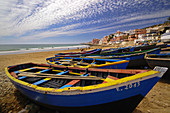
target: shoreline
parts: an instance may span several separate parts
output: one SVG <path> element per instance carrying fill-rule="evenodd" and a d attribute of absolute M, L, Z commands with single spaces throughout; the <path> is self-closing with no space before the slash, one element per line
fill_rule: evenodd
<path fill-rule="evenodd" d="M 51 57 L 58 53 L 65 52 L 78 52 L 81 50 L 79 49 L 71 49 L 69 50 L 47 51 L 43 52 L 24 53 L 20 54 L 16 54 L 0 55 L 0 64 L 1 68 L 0 69 L 0 74 L 1 78 L 0 81 L 0 112 L 7 113 L 17 113 L 23 109 L 25 108 L 25 106 L 31 103 L 33 102 L 31 101 L 24 96 L 17 90 L 16 89 L 6 76 L 4 71 L 5 67 L 9 66 L 14 65 L 31 62 L 36 63 L 46 63 L 46 58 Z M 133 113 L 168 113 L 170 110 L 170 96 L 170 83 L 160 80 L 153 88 L 145 97 L 136 108 Z M 56 113 L 54 112 L 49 109 L 43 108 L 40 107 L 40 109 L 39 113 L 44 113 L 44 109 L 48 112 Z M 86 48 L 85 51 L 86 51 L 97 48 L 102 48 L 100 47 L 102 46 L 92 46 L 90 49 Z M 102 47 L 103 49 L 109 48 L 107 47 Z"/>
<path fill-rule="evenodd" d="M 9 51 L 0 51 L 0 55 L 16 54 L 30 53 L 35 52 L 39 52 L 54 51 L 58 51 L 67 50 L 71 50 L 78 49 L 79 47 L 79 49 L 83 48 L 87 48 L 91 46 L 85 45 L 77 45 L 75 46 L 67 46 L 53 47 L 46 47 L 42 49 L 43 48 L 30 48 L 27 50 L 28 49 L 24 49 Z"/>

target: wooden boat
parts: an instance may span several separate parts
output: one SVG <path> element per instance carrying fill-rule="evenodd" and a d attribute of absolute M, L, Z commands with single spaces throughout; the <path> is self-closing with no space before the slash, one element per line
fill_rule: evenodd
<path fill-rule="evenodd" d="M 100 54 L 104 54 L 107 53 L 108 54 L 113 53 L 117 53 L 130 52 L 134 49 L 130 47 L 132 46 L 130 46 L 128 47 L 118 48 L 114 49 L 112 48 L 104 50 L 102 50 Z"/>
<path fill-rule="evenodd" d="M 47 63 L 52 65 L 56 64 L 54 65 L 69 66 L 75 67 L 86 68 L 93 68 L 108 69 L 126 69 L 127 66 L 129 61 L 128 60 L 128 59 L 123 60 L 115 59 L 103 59 L 87 58 L 81 58 L 65 57 L 51 57 L 46 59 Z"/>
<path fill-rule="evenodd" d="M 113 50 L 113 48 L 102 50 L 100 54 L 106 54 L 119 53 L 134 52 L 136 52 L 146 50 L 152 49 L 160 47 L 161 48 L 165 48 L 167 44 L 163 44 L 155 46 L 157 45 L 155 44 L 151 45 L 142 45 L 136 46 L 130 47 L 132 46 L 120 48 L 114 48 Z"/>
<path fill-rule="evenodd" d="M 170 53 L 166 53 L 164 54 L 152 54 L 146 55 L 146 57 L 145 58 L 147 62 L 151 69 L 152 67 L 152 69 L 156 66 L 161 66 L 169 68 L 168 69 L 168 71 L 164 74 L 163 78 L 169 78 L 170 80 Z"/>
<path fill-rule="evenodd" d="M 144 45 L 134 46 L 134 50 L 133 51 L 146 50 L 156 48 L 156 44 L 151 44 L 153 45 Z"/>
<path fill-rule="evenodd" d="M 55 54 L 55 56 L 62 57 L 78 57 L 86 55 L 95 54 L 99 54 L 101 51 L 101 49 L 96 49 L 89 51 L 77 52 L 63 53 Z"/>
<path fill-rule="evenodd" d="M 168 68 L 159 67 L 155 67 L 154 70 L 140 70 L 106 69 L 97 69 L 89 68 L 89 69 L 73 67 L 67 67 L 43 64 L 26 63 L 28 64 L 23 64 L 12 66 L 5 68 L 5 71 L 8 77 L 18 90 L 30 99 L 37 103 L 45 106 L 46 107 L 53 107 L 59 111 L 71 113 L 79 113 L 88 112 L 98 113 L 102 111 L 109 112 L 121 112 L 131 113 L 139 103 L 152 88 L 162 76 Z"/>
<path fill-rule="evenodd" d="M 160 47 L 161 48 L 166 48 L 167 46 L 167 44 L 158 44 L 157 43 L 156 48 Z"/>
<path fill-rule="evenodd" d="M 163 48 L 161 49 L 161 53 L 168 53 L 166 52 L 170 51 L 170 47 L 166 47 L 168 48 Z"/>
<path fill-rule="evenodd" d="M 151 49 L 140 51 L 124 52 L 122 53 L 104 53 L 96 54 L 84 55 L 85 56 L 120 56 L 132 54 L 141 53 L 151 51 L 155 49 L 154 47 L 153 49 Z"/>
<path fill-rule="evenodd" d="M 96 55 L 98 54 L 92 56 L 91 54 L 91 56 L 87 56 L 87 58 L 92 58 L 107 59 L 120 59 L 124 60 L 128 58 L 129 60 L 129 62 L 127 68 L 144 68 L 145 66 L 149 66 L 148 65 L 144 58 L 145 54 L 159 54 L 161 50 L 160 48 L 155 48 L 153 49 L 147 50 L 135 52 L 119 53 L 112 54 L 108 55 L 107 54 L 99 55 L 100 54 Z"/>

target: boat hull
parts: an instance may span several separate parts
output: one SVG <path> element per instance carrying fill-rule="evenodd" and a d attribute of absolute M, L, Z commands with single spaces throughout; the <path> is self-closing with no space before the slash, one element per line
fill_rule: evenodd
<path fill-rule="evenodd" d="M 92 54 L 99 54 L 101 51 L 101 49 L 96 49 L 88 52 L 76 53 L 65 53 L 67 54 L 63 53 L 61 54 L 57 54 L 54 56 L 59 57 L 78 57 Z"/>
<path fill-rule="evenodd" d="M 111 64 L 107 63 L 109 64 L 104 64 L 100 63 L 102 64 L 96 64 L 98 65 L 90 63 L 88 63 L 90 64 L 86 66 L 82 66 L 78 65 L 76 66 L 82 68 L 91 68 L 106 69 L 126 69 L 127 66 L 129 62 L 128 60 L 130 59 L 126 58 L 122 60 L 122 61 L 118 59 L 95 59 L 95 60 L 100 61 L 105 61 L 112 62 Z M 48 64 L 52 65 L 55 64 L 53 65 L 58 65 L 63 66 L 60 64 L 56 64 L 57 61 L 61 61 L 59 59 L 59 57 L 50 57 L 52 58 L 47 58 L 46 60 Z M 81 60 L 82 59 L 89 60 L 93 61 L 94 59 L 90 58 L 74 58 L 72 59 L 77 59 Z M 70 60 L 73 58 L 71 57 L 63 57 L 63 59 L 67 59 Z M 70 65 L 67 67 L 73 67 L 77 65 Z"/>
<path fill-rule="evenodd" d="M 148 62 L 149 67 L 153 69 L 156 65 L 157 66 L 167 67 L 169 69 L 167 71 L 162 78 L 166 78 L 170 79 L 170 60 L 156 59 L 152 59 L 146 58 L 147 64 Z"/>
<path fill-rule="evenodd" d="M 152 44 L 154 45 L 148 45 L 136 46 L 134 47 L 134 51 L 145 50 L 152 49 L 156 47 L 156 44 Z"/>
<path fill-rule="evenodd" d="M 148 64 L 144 58 L 146 53 L 143 53 L 143 54 L 127 57 L 130 59 L 128 64 L 127 67 L 127 68 L 131 69 L 129 68 L 137 68 L 135 67 L 139 68 L 143 68 L 148 67 Z M 161 50 L 159 48 L 158 50 L 149 52 L 146 54 L 159 54 Z"/>
<path fill-rule="evenodd" d="M 127 67 L 127 68 L 131 69 L 129 68 L 137 68 L 135 67 L 141 68 L 148 67 L 148 64 L 144 58 L 146 53 L 142 53 L 144 54 L 136 55 L 128 57 L 130 59 L 128 64 Z M 149 52 L 146 54 L 159 54 L 160 53 L 160 49 L 155 51 Z"/>
<path fill-rule="evenodd" d="M 154 77 L 146 77 L 132 81 L 121 84 L 108 88 L 106 88 L 102 91 L 87 91 L 83 92 L 83 91 L 76 94 L 72 94 L 68 92 L 58 93 L 51 93 L 47 91 L 39 91 L 29 87 L 23 85 L 16 82 L 11 79 L 10 78 L 11 81 L 19 91 L 32 100 L 43 105 L 57 109 L 58 111 L 71 112 L 98 112 L 102 110 L 107 111 L 122 112 L 131 113 L 143 98 L 152 88 L 157 82 L 160 78 L 161 77 L 156 76 Z"/>
<path fill-rule="evenodd" d="M 101 113 L 99 112 L 103 111 L 107 113 L 111 112 L 124 113 L 124 112 L 128 113 L 132 113 L 133 111 L 144 97 L 141 95 L 138 95 L 125 99 L 118 101 L 108 103 L 97 105 L 85 107 L 64 107 L 54 106 L 50 106 L 47 104 L 40 103 L 36 101 L 35 103 L 36 103 L 43 106 L 48 107 L 48 108 L 58 110 L 59 112 L 63 112 L 64 110 L 64 113 L 87 113 L 91 112 L 96 113 Z M 122 109 L 122 105 L 123 107 L 125 109 Z"/>
<path fill-rule="evenodd" d="M 121 59 L 122 60 L 129 59 L 129 62 L 127 66 L 127 69 L 134 68 L 143 68 L 147 66 L 148 68 L 148 65 L 145 59 L 144 58 L 146 54 L 159 54 L 161 50 L 161 49 L 156 48 L 156 49 L 146 52 L 143 53 L 133 54 L 121 56 L 117 56 L 105 57 L 98 57 L 100 58 L 115 59 Z"/>
<path fill-rule="evenodd" d="M 123 48 L 119 48 L 115 49 L 105 50 L 101 51 L 101 54 L 105 54 L 108 53 L 106 54 L 118 53 L 129 52 L 133 51 L 134 48 L 131 49 L 131 47 L 125 47 Z"/>

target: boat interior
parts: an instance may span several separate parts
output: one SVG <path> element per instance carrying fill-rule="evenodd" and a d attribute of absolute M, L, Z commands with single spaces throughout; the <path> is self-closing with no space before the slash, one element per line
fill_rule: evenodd
<path fill-rule="evenodd" d="M 108 82 L 110 82 L 126 77 L 132 76 L 132 75 L 140 73 L 142 71 L 136 71 L 138 70 L 132 71 L 126 71 L 126 72 L 121 70 L 120 72 L 108 72 L 107 70 L 103 71 L 98 69 L 86 69 L 84 68 L 80 69 L 72 67 L 62 67 L 57 66 L 53 67 L 50 65 L 45 65 L 47 64 L 41 65 L 40 65 L 29 63 L 31 64 L 26 64 L 9 67 L 8 68 L 9 73 L 14 77 L 18 79 L 27 83 L 36 85 L 41 87 L 52 88 L 56 88 L 61 89 L 67 87 L 73 87 L 80 86 L 82 87 L 92 85 L 100 84 Z"/>
<path fill-rule="evenodd" d="M 60 65 L 69 66 L 74 66 L 72 65 L 77 66 L 82 66 L 95 65 L 99 65 L 112 63 L 120 60 L 113 60 L 115 59 L 109 60 L 100 59 L 90 58 L 49 58 L 51 59 L 47 59 L 47 61 L 51 62 L 51 63 Z"/>

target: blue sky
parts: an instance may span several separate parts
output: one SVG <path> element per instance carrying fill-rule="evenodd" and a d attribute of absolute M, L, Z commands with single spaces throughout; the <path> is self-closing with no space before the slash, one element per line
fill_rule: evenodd
<path fill-rule="evenodd" d="M 79 43 L 91 41 L 94 38 L 98 38 L 100 39 L 109 34 L 114 33 L 119 30 L 121 31 L 132 30 L 138 28 L 143 28 L 151 25 L 163 23 L 170 15 L 170 0 L 0 0 L 0 44 L 12 43 L 14 44 L 23 43 L 21 44 L 29 43 L 33 44 L 40 43 L 57 43 L 55 44 L 64 43 Z"/>

